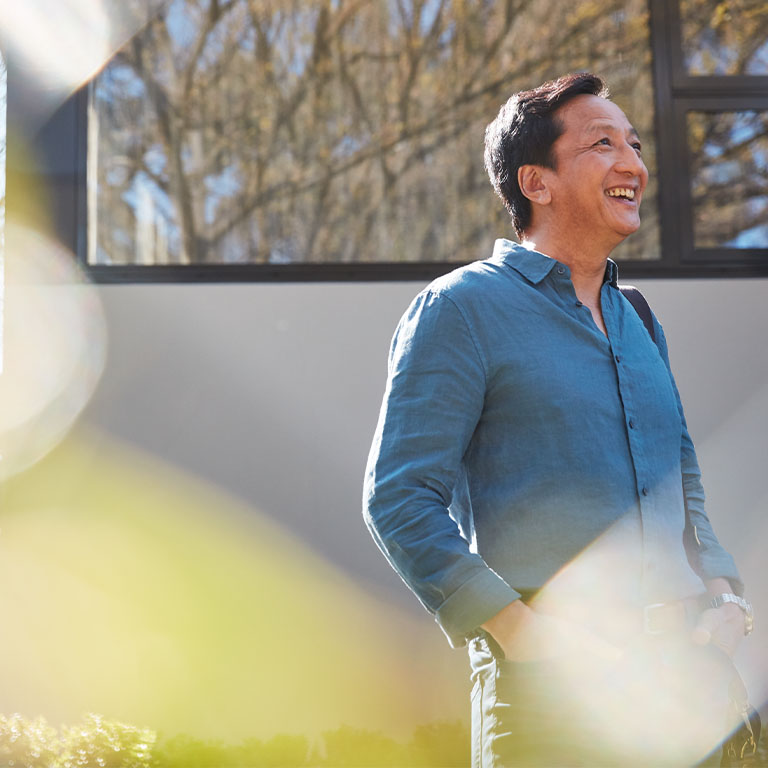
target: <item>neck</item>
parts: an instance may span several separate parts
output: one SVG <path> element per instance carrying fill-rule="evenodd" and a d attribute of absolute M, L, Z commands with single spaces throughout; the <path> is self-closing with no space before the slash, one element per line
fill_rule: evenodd
<path fill-rule="evenodd" d="M 527 231 L 521 244 L 527 248 L 544 254 L 569 267 L 575 292 L 580 301 L 590 307 L 599 306 L 600 291 L 604 280 L 607 259 L 613 249 L 609 247 L 601 247 L 596 244 L 574 244 L 571 238 L 560 238 L 549 233 Z"/>

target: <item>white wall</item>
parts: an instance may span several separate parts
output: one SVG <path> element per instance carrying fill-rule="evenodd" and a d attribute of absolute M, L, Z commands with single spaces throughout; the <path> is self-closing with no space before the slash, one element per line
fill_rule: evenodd
<path fill-rule="evenodd" d="M 85 419 L 240 496 L 264 510 L 359 582 L 420 617 L 421 610 L 374 548 L 360 517 L 361 479 L 383 389 L 387 348 L 395 323 L 421 283 L 363 284 L 137 285 L 101 287 L 111 337 L 107 369 Z M 768 349 L 764 341 L 768 320 L 768 280 L 651 280 L 638 282 L 666 329 L 673 364 L 704 474 L 710 514 L 721 539 L 738 560 L 756 607 L 759 630 L 742 653 L 744 665 L 757 688 L 764 687 L 760 658 L 768 637 L 763 617 L 768 615 L 768 593 L 762 565 L 768 523 L 764 515 L 768 494 L 763 476 L 768 432 Z M 441 645 L 440 633 L 425 613 L 423 624 Z"/>

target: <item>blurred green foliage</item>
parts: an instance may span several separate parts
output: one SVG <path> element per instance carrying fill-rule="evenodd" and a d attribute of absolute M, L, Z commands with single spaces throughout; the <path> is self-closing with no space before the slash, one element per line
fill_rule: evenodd
<path fill-rule="evenodd" d="M 325 768 L 351 766 L 358 768 L 450 768 L 467 765 L 469 752 L 469 734 L 461 722 L 439 722 L 417 727 L 408 743 L 401 743 L 380 732 L 343 726 L 312 741 L 303 736 L 282 734 L 265 741 L 253 738 L 235 746 L 216 741 L 206 741 L 183 735 L 162 739 L 152 730 L 105 719 L 97 714 L 88 714 L 81 723 L 56 730 L 42 718 L 27 720 L 18 714 L 0 717 L 0 767 L 29 768 Z"/>
<path fill-rule="evenodd" d="M 49 726 L 42 717 L 28 722 L 17 713 L 9 717 L 0 715 L 0 766 L 13 766 L 17 768 L 149 768 L 154 765 L 152 751 L 155 741 L 155 735 L 152 731 L 113 721 L 107 721 L 99 715 L 89 713 L 79 725 L 62 728 L 60 732 Z"/>
<path fill-rule="evenodd" d="M 17 713 L 9 717 L 0 716 L 0 765 L 18 766 L 22 768 L 36 768 L 40 766 L 54 766 L 59 745 L 56 731 L 48 726 L 42 717 L 28 722 Z"/>

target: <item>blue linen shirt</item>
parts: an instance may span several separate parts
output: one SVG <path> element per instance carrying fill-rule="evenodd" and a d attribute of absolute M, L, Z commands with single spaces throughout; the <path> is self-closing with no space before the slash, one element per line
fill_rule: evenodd
<path fill-rule="evenodd" d="M 637 538 L 639 605 L 680 599 L 703 591 L 702 581 L 721 576 L 741 585 L 733 560 L 719 544 L 706 515 L 699 468 L 669 364 L 664 332 L 654 316 L 655 344 L 637 314 L 617 288 L 617 266 L 609 259 L 600 301 L 608 337 L 597 328 L 589 309 L 577 300 L 567 265 L 506 240 L 497 240 L 492 258 L 463 267 L 433 282 L 415 298 L 398 325 L 391 345 L 387 387 L 366 470 L 363 513 L 375 540 L 397 572 L 436 619 L 453 646 L 464 645 L 481 624 L 523 593 L 536 590 L 611 527 L 625 525 Z M 686 516 L 682 488 L 700 544 L 691 570 L 681 539 Z"/>

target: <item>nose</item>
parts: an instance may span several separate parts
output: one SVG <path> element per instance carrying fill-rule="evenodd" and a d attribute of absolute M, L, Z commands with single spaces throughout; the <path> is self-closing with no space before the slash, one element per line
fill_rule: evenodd
<path fill-rule="evenodd" d="M 641 158 L 634 147 L 629 143 L 624 143 L 622 149 L 616 162 L 616 170 L 625 174 L 639 177 L 643 186 L 647 179 L 648 173 L 647 169 Z"/>

